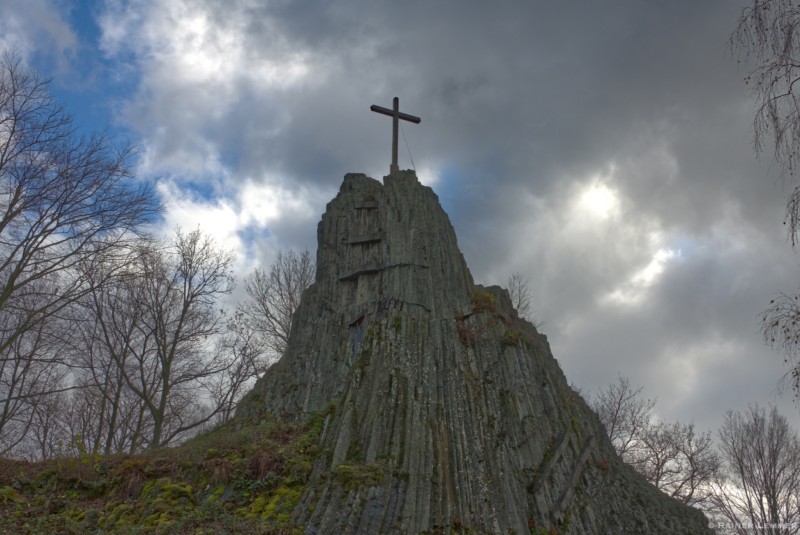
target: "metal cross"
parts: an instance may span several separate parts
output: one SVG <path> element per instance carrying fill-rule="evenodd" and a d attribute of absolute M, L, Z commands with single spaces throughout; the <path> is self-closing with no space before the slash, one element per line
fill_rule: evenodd
<path fill-rule="evenodd" d="M 392 157 L 392 162 L 390 168 L 390 174 L 399 171 L 398 160 L 398 132 L 399 118 L 417 124 L 421 123 L 421 118 L 411 115 L 399 112 L 399 98 L 394 96 L 393 103 L 393 109 L 389 109 L 376 105 L 372 105 L 369 110 L 393 117 Z"/>

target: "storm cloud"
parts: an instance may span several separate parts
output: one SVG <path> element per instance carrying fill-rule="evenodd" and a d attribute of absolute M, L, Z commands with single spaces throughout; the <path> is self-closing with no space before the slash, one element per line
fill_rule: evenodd
<path fill-rule="evenodd" d="M 570 381 L 588 394 L 625 374 L 658 401 L 659 416 L 716 428 L 727 408 L 742 409 L 750 402 L 778 402 L 797 427 L 799 419 L 789 394 L 776 398 L 776 382 L 787 370 L 780 357 L 762 344 L 757 318 L 775 292 L 796 289 L 798 260 L 786 241 L 782 221 L 785 188 L 768 158 L 757 160 L 751 145 L 752 97 L 743 81 L 746 71 L 727 50 L 727 39 L 745 2 L 707 1 L 568 3 L 402 2 L 347 0 L 336 2 L 140 0 L 91 4 L 96 36 L 89 36 L 57 1 L 49 9 L 61 15 L 52 40 L 70 62 L 70 47 L 91 51 L 128 90 L 113 96 L 113 121 L 128 129 L 142 148 L 139 175 L 156 179 L 168 209 L 164 227 L 200 225 L 237 252 L 242 276 L 256 264 L 268 265 L 279 249 L 315 249 L 316 223 L 346 172 L 364 172 L 378 178 L 389 172 L 390 128 L 388 118 L 368 111 L 371 104 L 386 106 L 398 95 L 402 111 L 423 117 L 421 125 L 402 125 L 400 168 L 415 167 L 421 181 L 434 187 L 452 221 L 476 281 L 502 284 L 516 270 L 529 279 L 536 315 Z M 48 33 L 47 27 L 31 25 L 29 32 Z"/>

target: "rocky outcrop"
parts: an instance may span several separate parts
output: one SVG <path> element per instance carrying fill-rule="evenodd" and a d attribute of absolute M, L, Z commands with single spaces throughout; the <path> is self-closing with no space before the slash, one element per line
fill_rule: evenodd
<path fill-rule="evenodd" d="M 320 440 L 322 451 L 291 519 L 311 534 L 448 533 L 451 529 L 493 534 L 564 533 L 587 534 L 636 533 L 693 534 L 712 533 L 703 514 L 663 495 L 617 458 L 600 422 L 581 397 L 570 388 L 543 335 L 515 314 L 505 289 L 475 285 L 458 247 L 455 233 L 431 188 L 421 186 L 413 172 L 404 171 L 385 177 L 384 184 L 361 174 L 347 174 L 336 198 L 330 202 L 318 228 L 317 280 L 306 292 L 295 317 L 286 354 L 256 385 L 240 407 L 237 418 L 257 420 L 265 412 L 299 418 L 316 411 L 328 411 Z"/>

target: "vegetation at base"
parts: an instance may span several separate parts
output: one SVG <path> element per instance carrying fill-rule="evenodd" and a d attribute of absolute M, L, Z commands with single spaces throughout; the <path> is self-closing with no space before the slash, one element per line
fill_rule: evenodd
<path fill-rule="evenodd" d="M 303 532 L 301 528 L 292 524 L 291 515 L 307 487 L 314 460 L 319 453 L 319 439 L 326 416 L 333 410 L 332 406 L 301 423 L 291 423 L 270 417 L 257 426 L 236 429 L 234 422 L 229 422 L 176 448 L 159 450 L 135 456 L 110 456 L 84 455 L 35 463 L 0 459 L 0 533 L 50 533 L 73 534 L 96 533 L 239 533 L 290 534 Z M 368 483 L 369 472 L 351 474 L 351 480 Z"/>

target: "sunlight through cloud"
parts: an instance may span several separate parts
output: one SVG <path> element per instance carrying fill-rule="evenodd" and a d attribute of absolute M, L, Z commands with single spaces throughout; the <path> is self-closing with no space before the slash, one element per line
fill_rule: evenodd
<path fill-rule="evenodd" d="M 604 220 L 618 215 L 620 205 L 618 197 L 615 191 L 596 178 L 589 187 L 584 190 L 580 197 L 579 205 L 591 214 L 600 219 Z"/>

